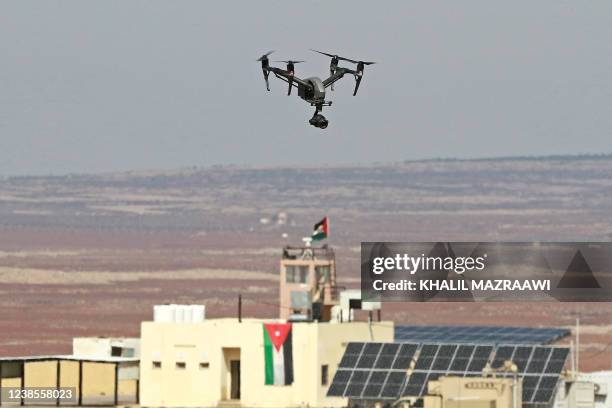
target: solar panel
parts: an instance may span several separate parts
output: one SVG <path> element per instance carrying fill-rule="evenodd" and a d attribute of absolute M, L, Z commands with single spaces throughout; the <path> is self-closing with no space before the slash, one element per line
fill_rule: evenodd
<path fill-rule="evenodd" d="M 362 395 L 363 399 L 371 399 L 379 397 L 388 376 L 389 372 L 385 370 L 377 370 L 372 372 Z"/>
<path fill-rule="evenodd" d="M 342 358 L 338 369 L 328 390 L 327 396 L 339 396 L 357 399 L 395 399 L 400 393 L 406 380 L 407 372 L 414 355 L 418 348 L 417 344 L 379 343 L 349 343 Z"/>
<path fill-rule="evenodd" d="M 424 343 L 453 343 L 457 344 L 461 343 L 480 344 L 528 344 L 532 345 L 541 344 L 549 344 L 570 334 L 569 329 L 557 328 L 536 328 L 514 327 L 476 326 L 397 326 L 395 329 L 395 342 Z"/>
<path fill-rule="evenodd" d="M 501 368 L 508 359 L 518 366 L 518 376 L 523 380 L 523 404 L 539 404 L 548 403 L 554 394 L 562 370 L 569 352 L 567 348 L 520 344 L 516 345 L 454 344 L 366 343 L 349 343 L 342 358 L 327 395 L 369 400 L 397 399 L 401 396 L 420 397 L 427 393 L 427 383 L 444 375 L 454 376 L 475 377 L 482 376 L 482 371 L 488 363 L 494 368 Z M 503 377 L 511 377 L 511 374 L 499 373 Z"/>
<path fill-rule="evenodd" d="M 401 347 L 395 360 L 392 367 L 393 369 L 404 370 L 408 369 L 416 352 L 419 346 L 415 344 L 408 344 L 406 343 L 401 345 Z"/>
<path fill-rule="evenodd" d="M 443 375 L 467 376 L 468 375 L 481 375 L 483 369 L 489 360 L 493 347 L 488 345 L 442 344 L 423 344 L 421 349 L 413 371 L 405 388 L 402 393 L 402 396 L 421 396 L 427 391 L 426 386 L 429 381 L 436 379 Z"/>
<path fill-rule="evenodd" d="M 502 365 L 504 361 L 509 360 L 513 361 L 517 366 L 519 370 L 519 375 L 523 381 L 523 403 L 528 404 L 543 404 L 548 403 L 554 394 L 562 370 L 569 352 L 569 348 L 537 346 L 533 347 L 517 346 L 504 346 L 497 347 L 492 367 L 498 367 Z"/>
<path fill-rule="evenodd" d="M 370 373 L 369 371 L 354 370 L 352 374 L 347 387 L 345 391 L 345 396 L 355 398 L 360 398 Z"/>
<path fill-rule="evenodd" d="M 345 390 L 349 380 L 352 374 L 351 370 L 338 369 L 335 374 L 330 387 L 327 394 L 329 396 L 344 396 Z"/>
<path fill-rule="evenodd" d="M 534 393 L 537 387 L 539 381 L 539 377 L 535 376 L 523 376 L 522 399 L 524 401 L 531 401 Z"/>

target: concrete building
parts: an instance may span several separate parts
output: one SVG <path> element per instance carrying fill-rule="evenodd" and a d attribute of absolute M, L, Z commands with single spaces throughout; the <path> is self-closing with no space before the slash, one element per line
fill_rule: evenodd
<path fill-rule="evenodd" d="M 285 323 L 281 321 L 250 319 L 239 320 L 226 318 L 206 320 L 201 323 L 143 322 L 141 328 L 140 402 L 143 407 L 199 407 L 240 406 L 253 408 L 330 407 L 343 407 L 347 405 L 347 399 L 325 396 L 347 343 L 351 341 L 393 341 L 394 327 L 392 322 L 377 322 L 325 323 L 313 322 L 295 323 L 291 324 L 292 340 L 292 383 L 285 385 L 266 385 L 267 380 L 264 332 L 264 323 Z"/>
<path fill-rule="evenodd" d="M 87 338 L 83 337 L 73 339 L 73 355 L 59 355 L 0 358 L 0 389 L 4 389 L 0 398 L 0 405 L 41 405 L 41 400 L 21 398 L 17 401 L 11 398 L 7 390 L 16 390 L 24 388 L 72 389 L 72 397 L 44 402 L 56 405 L 104 405 L 133 404 L 138 402 L 139 355 L 139 338 L 103 338 L 99 337 Z M 125 354 L 134 354 L 126 357 Z"/>

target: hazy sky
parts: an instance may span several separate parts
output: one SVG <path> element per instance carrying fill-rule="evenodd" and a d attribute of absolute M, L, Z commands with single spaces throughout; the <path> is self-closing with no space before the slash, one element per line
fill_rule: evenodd
<path fill-rule="evenodd" d="M 269 165 L 374 162 L 436 157 L 469 157 L 612 152 L 612 1 L 521 1 L 275 2 L 259 1 L 5 1 L 0 2 L 0 174 L 89 172 L 227 164 Z M 314 109 L 295 96 L 287 97 L 285 84 L 271 77 L 272 92 L 266 92 L 257 58 L 266 50 L 276 49 L 273 59 L 307 59 L 297 67 L 297 76 L 327 75 L 329 59 L 308 51 L 309 47 L 380 62 L 366 70 L 358 97 L 352 97 L 353 79 L 345 78 L 330 95 L 335 105 L 323 111 L 331 125 L 323 131 L 307 125 Z"/>

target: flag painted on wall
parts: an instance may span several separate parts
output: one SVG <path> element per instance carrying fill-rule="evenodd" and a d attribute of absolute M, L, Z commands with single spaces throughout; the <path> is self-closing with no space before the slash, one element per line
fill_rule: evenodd
<path fill-rule="evenodd" d="M 263 323 L 265 365 L 265 385 L 289 385 L 293 383 L 293 364 L 292 341 L 292 323 Z"/>
<path fill-rule="evenodd" d="M 328 237 L 329 233 L 329 224 L 328 217 L 323 218 L 321 221 L 314 225 L 313 233 L 311 238 L 315 241 L 322 240 Z"/>

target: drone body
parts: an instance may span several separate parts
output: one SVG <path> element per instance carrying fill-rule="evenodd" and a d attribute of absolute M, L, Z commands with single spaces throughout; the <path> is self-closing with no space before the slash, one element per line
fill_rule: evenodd
<path fill-rule="evenodd" d="M 357 61 L 339 56 L 318 51 L 312 50 L 331 58 L 330 69 L 330 76 L 323 80 L 317 77 L 313 77 L 301 79 L 295 75 L 295 64 L 305 61 L 276 61 L 286 63 L 286 69 L 279 68 L 270 66 L 270 62 L 268 57 L 273 51 L 268 52 L 258 59 L 261 63 L 263 75 L 266 83 L 267 90 L 270 91 L 269 84 L 269 75 L 271 71 L 278 78 L 288 83 L 288 91 L 287 95 L 291 95 L 292 87 L 297 87 L 298 96 L 315 108 L 315 112 L 309 123 L 318 128 L 325 129 L 328 125 L 328 121 L 321 113 L 323 106 L 331 106 L 332 102 L 325 100 L 326 94 L 326 88 L 330 87 L 333 92 L 333 84 L 347 74 L 353 75 L 355 79 L 355 85 L 353 96 L 356 95 L 362 78 L 365 65 L 375 64 L 372 62 Z M 356 70 L 337 66 L 340 60 L 353 63 L 357 65 Z"/>

